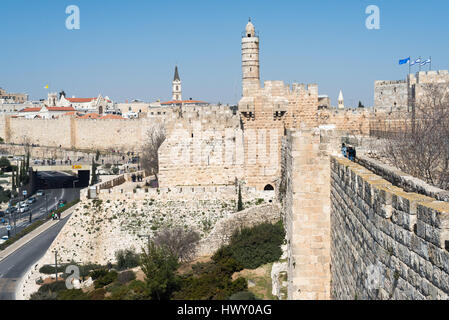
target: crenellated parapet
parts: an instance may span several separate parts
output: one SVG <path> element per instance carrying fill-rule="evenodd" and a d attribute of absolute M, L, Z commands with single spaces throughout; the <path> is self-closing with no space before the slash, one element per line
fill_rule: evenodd
<path fill-rule="evenodd" d="M 396 177 L 386 175 L 389 181 L 358 164 L 341 157 L 331 157 L 331 234 L 332 294 L 334 299 L 449 299 L 449 203 L 413 191 L 407 192 L 394 184 Z"/>

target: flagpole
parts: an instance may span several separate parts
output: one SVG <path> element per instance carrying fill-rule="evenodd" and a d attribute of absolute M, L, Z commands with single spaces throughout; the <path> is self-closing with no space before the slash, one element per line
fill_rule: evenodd
<path fill-rule="evenodd" d="M 411 62 L 411 57 L 409 57 L 408 65 L 409 67 L 409 73 L 408 73 L 410 76 L 411 72 L 411 64 L 410 66 Z"/>
<path fill-rule="evenodd" d="M 421 55 L 419 58 L 420 63 L 419 61 L 419 71 L 421 71 Z"/>
<path fill-rule="evenodd" d="M 430 57 L 430 62 L 429 67 L 429 71 L 431 71 L 432 61 L 431 55 Z"/>

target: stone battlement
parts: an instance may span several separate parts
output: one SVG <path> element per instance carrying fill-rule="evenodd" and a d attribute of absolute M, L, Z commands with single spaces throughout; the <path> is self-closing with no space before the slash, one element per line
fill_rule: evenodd
<path fill-rule="evenodd" d="M 331 232 L 332 296 L 336 299 L 448 299 L 449 289 L 449 253 L 447 249 L 449 238 L 449 204 L 421 194 L 405 191 L 360 165 L 340 157 L 331 157 Z M 374 277 L 371 282 L 365 279 Z"/>
<path fill-rule="evenodd" d="M 405 84 L 408 82 L 404 80 L 378 80 L 376 81 L 375 82 L 375 86 L 390 85 L 401 84 Z"/>

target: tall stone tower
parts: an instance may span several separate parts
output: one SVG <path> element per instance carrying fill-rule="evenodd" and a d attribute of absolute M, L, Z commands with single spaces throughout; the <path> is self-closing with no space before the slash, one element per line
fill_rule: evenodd
<path fill-rule="evenodd" d="M 259 60 L 259 39 L 256 34 L 254 25 L 253 25 L 250 20 L 246 26 L 245 33 L 242 37 L 242 58 L 243 96 L 247 96 L 251 94 L 252 89 L 258 89 L 260 85 Z"/>
<path fill-rule="evenodd" d="M 343 95 L 341 89 L 338 97 L 338 109 L 343 109 L 345 108 L 344 104 L 344 100 Z"/>
<path fill-rule="evenodd" d="M 179 75 L 177 66 L 176 65 L 175 70 L 174 79 L 172 83 L 172 100 L 178 101 L 182 100 L 182 96 L 181 81 Z"/>

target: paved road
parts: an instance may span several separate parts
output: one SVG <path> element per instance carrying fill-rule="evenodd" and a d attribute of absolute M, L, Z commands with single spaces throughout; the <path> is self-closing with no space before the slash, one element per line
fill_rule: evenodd
<path fill-rule="evenodd" d="M 0 262 L 0 300 L 11 300 L 15 299 L 15 292 L 17 285 L 21 278 L 31 266 L 33 266 L 45 253 L 59 232 L 70 217 L 70 215 L 63 219 L 58 223 L 32 240 Z"/>
<path fill-rule="evenodd" d="M 30 209 L 32 212 L 32 222 L 47 217 L 47 208 L 49 212 L 57 206 L 60 199 L 63 199 L 70 203 L 79 197 L 79 189 L 75 189 L 58 189 L 46 190 L 44 191 L 47 196 L 36 197 L 36 202 L 30 205 Z M 12 236 L 19 232 L 23 229 L 29 226 L 29 216 L 30 212 L 28 211 L 23 213 L 17 213 L 16 217 L 15 229 L 14 226 L 14 218 L 7 215 L 5 218 L 6 222 L 9 218 L 12 229 L 10 232 L 10 236 Z M 6 227 L 7 223 L 3 224 L 0 224 L 0 237 L 7 235 Z"/>

